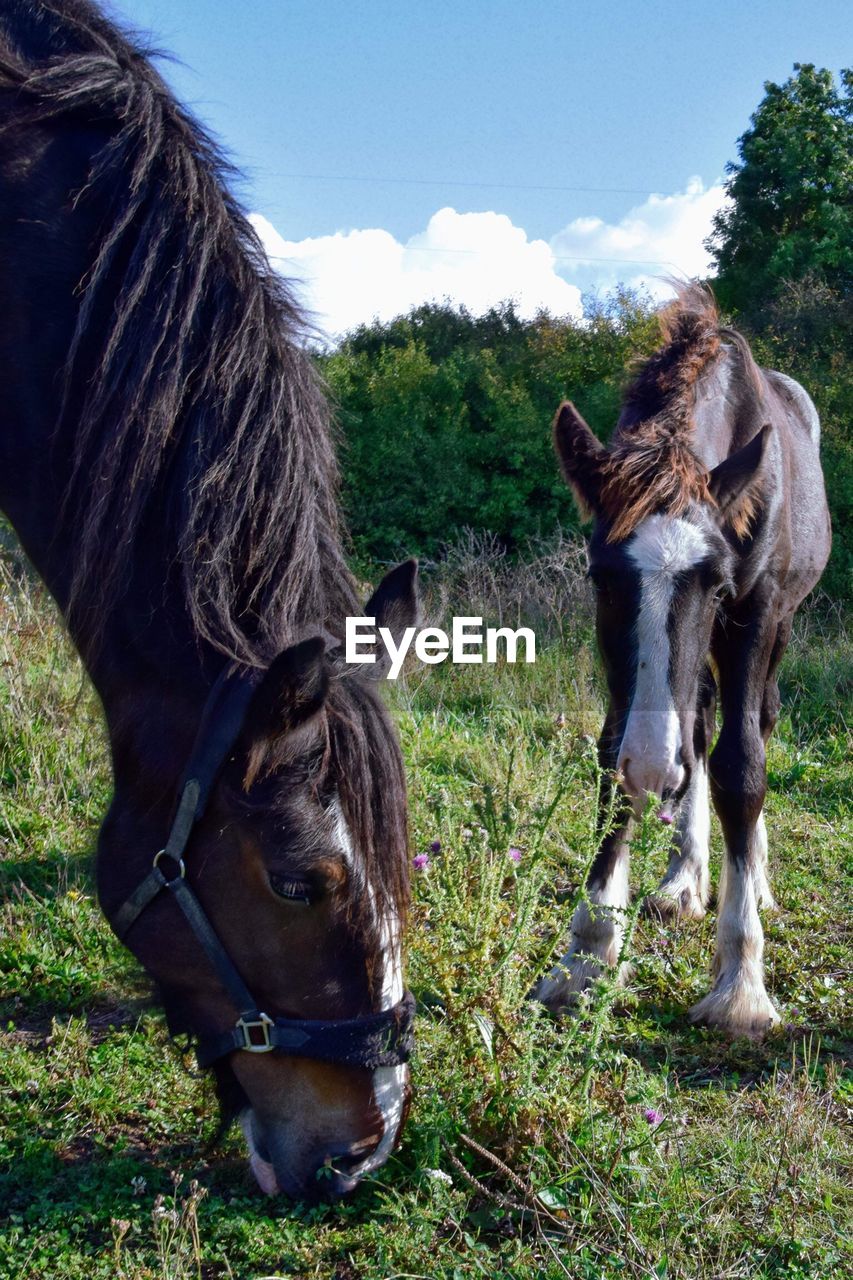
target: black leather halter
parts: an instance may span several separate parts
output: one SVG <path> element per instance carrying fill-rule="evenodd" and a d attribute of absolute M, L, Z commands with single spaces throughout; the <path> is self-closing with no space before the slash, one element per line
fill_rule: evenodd
<path fill-rule="evenodd" d="M 221 674 L 207 700 L 196 740 L 181 784 L 179 804 L 165 845 L 154 857 L 152 869 L 112 917 L 112 927 L 122 942 L 145 908 L 164 890 L 172 894 L 239 1014 L 234 1026 L 219 1034 L 196 1037 L 196 1057 L 203 1068 L 236 1050 L 255 1053 L 277 1051 L 288 1055 L 371 1069 L 401 1065 L 409 1059 L 413 1046 L 414 997 L 407 990 L 399 1003 L 387 1011 L 345 1020 L 308 1020 L 268 1016 L 258 1006 L 187 882 L 184 854 L 196 823 L 202 817 L 214 782 L 239 733 L 259 675 L 229 668 Z"/>

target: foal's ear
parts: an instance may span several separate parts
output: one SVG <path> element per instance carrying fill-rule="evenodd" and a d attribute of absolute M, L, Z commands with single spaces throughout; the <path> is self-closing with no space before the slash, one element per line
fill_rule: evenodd
<path fill-rule="evenodd" d="M 606 450 L 577 410 L 570 401 L 563 401 L 553 423 L 553 436 L 554 444 L 564 477 L 571 488 L 582 515 L 586 517 L 598 511 L 601 483 L 602 463 Z"/>
<path fill-rule="evenodd" d="M 753 488 L 768 446 L 772 428 L 769 423 L 764 425 L 749 443 L 717 465 L 710 473 L 709 490 L 717 505 L 724 522 L 730 524 L 740 537 L 745 537 L 758 506 L 758 500 Z"/>
<path fill-rule="evenodd" d="M 400 564 L 386 574 L 364 607 L 364 617 L 375 617 L 377 630 L 382 626 L 391 632 L 395 645 L 399 646 L 407 629 L 416 628 L 420 620 L 420 604 L 417 581 L 418 573 L 417 559 L 409 559 Z M 374 680 L 383 679 L 390 668 L 391 660 L 386 647 L 380 643 L 377 647 L 376 662 L 364 668 L 369 678 Z"/>
<path fill-rule="evenodd" d="M 417 581 L 418 575 L 418 562 L 413 558 L 400 564 L 386 574 L 364 607 L 364 617 L 375 617 L 377 627 L 385 627 L 390 631 L 396 643 L 400 640 L 406 628 L 419 625 L 420 607 Z"/>
<path fill-rule="evenodd" d="M 260 771 L 265 759 L 276 742 L 311 719 L 322 709 L 329 686 L 328 666 L 325 656 L 325 640 L 318 636 L 306 639 L 283 650 L 272 663 L 254 693 L 246 715 L 242 736 L 248 744 L 248 760 L 245 783 L 247 790 Z"/>

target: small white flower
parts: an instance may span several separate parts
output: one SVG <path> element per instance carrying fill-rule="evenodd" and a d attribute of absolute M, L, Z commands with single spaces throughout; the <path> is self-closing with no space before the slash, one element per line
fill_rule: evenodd
<path fill-rule="evenodd" d="M 444 1171 L 439 1169 L 428 1169 L 424 1171 L 427 1177 L 434 1181 L 441 1182 L 450 1185 L 453 1183 L 452 1177 Z"/>

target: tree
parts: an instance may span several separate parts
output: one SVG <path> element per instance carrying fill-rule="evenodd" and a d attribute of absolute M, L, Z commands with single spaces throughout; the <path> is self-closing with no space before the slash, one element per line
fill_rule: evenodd
<path fill-rule="evenodd" d="M 603 436 L 609 433 L 617 418 L 624 367 L 632 353 L 653 348 L 659 336 L 647 302 L 623 290 L 604 303 L 589 305 L 585 323 L 545 315 L 522 320 L 510 302 L 477 317 L 450 304 L 427 304 L 389 322 L 360 326 L 319 363 L 336 401 L 342 432 L 343 500 L 357 553 L 365 558 L 390 559 L 415 552 L 434 557 L 467 527 L 494 533 L 508 549 L 577 521 L 576 511 L 554 461 L 549 425 L 560 399 L 570 395 Z"/>
<path fill-rule="evenodd" d="M 714 287 L 724 305 L 750 317 L 782 292 L 783 282 L 804 281 L 827 286 L 846 302 L 853 286 L 853 69 L 842 70 L 838 88 L 831 72 L 806 64 L 795 64 L 794 73 L 782 86 L 767 81 L 763 99 L 738 143 L 740 162 L 727 165 L 729 204 L 716 215 L 707 247 L 717 261 L 718 277 Z"/>

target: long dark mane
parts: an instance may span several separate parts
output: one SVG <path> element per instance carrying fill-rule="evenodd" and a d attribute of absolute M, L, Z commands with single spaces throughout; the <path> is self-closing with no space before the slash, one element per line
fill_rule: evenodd
<path fill-rule="evenodd" d="M 123 589 L 140 528 L 153 509 L 163 511 L 174 562 L 181 566 L 188 609 L 197 634 L 228 655 L 251 664 L 266 664 L 288 637 L 293 619 L 325 621 L 353 611 L 353 588 L 341 549 L 336 500 L 338 479 L 326 401 L 301 343 L 306 326 L 286 284 L 271 271 L 258 238 L 225 184 L 231 172 L 209 135 L 175 100 L 139 42 L 121 33 L 85 0 L 10 0 L 0 21 L 0 88 L 15 90 L 5 130 L 45 123 L 93 129 L 104 140 L 96 149 L 85 185 L 73 198 L 102 209 L 102 234 L 79 290 L 79 313 L 67 364 L 65 410 L 58 429 L 74 435 L 65 507 L 74 512 L 77 540 L 69 616 L 88 616 L 89 631 L 108 612 Z M 22 28 L 30 33 L 29 49 L 20 46 Z"/>
<path fill-rule="evenodd" d="M 73 576 L 65 613 L 91 652 L 130 583 L 144 533 L 156 529 L 163 566 L 181 576 L 186 611 L 196 638 L 241 663 L 265 668 L 284 646 L 313 627 L 341 634 L 344 616 L 360 612 L 354 581 L 346 564 L 338 515 L 338 474 L 327 402 L 303 343 L 308 327 L 285 282 L 271 271 L 260 241 L 226 185 L 232 171 L 207 133 L 177 102 L 149 60 L 150 50 L 106 20 L 87 0 L 5 0 L 0 15 L 0 87 L 4 108 L 2 128 L 24 155 L 40 129 L 77 132 L 95 139 L 87 175 L 72 201 L 96 210 L 101 230 L 79 285 L 79 311 L 65 369 L 63 409 L 54 435 L 71 441 L 63 527 L 73 531 Z M 403 914 L 407 892 L 404 778 L 392 727 L 375 690 L 351 678 L 333 680 L 327 710 L 330 746 L 328 757 L 378 911 L 388 899 Z"/>
<path fill-rule="evenodd" d="M 758 373 L 747 344 L 740 335 L 722 326 L 711 290 L 695 285 L 678 287 L 677 298 L 660 312 L 662 346 L 641 364 L 624 396 L 623 412 L 606 460 L 601 500 L 610 521 L 609 540 L 616 541 L 626 538 L 647 515 L 662 510 L 681 516 L 692 502 L 714 502 L 708 488 L 708 472 L 695 453 L 694 416 L 703 378 L 720 358 L 724 339 L 737 349 L 740 376 L 757 385 Z M 748 510 L 740 517 L 743 529 L 749 520 Z"/>

